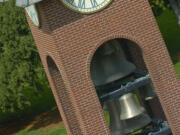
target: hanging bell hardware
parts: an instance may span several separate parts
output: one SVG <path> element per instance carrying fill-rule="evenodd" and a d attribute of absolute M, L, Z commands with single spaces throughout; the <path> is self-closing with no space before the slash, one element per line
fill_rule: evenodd
<path fill-rule="evenodd" d="M 157 95 L 155 91 L 155 89 L 152 83 L 150 83 L 144 86 L 139 89 L 140 91 L 140 93 L 143 99 L 147 101 L 148 100 L 150 100 L 156 97 L 157 97 Z"/>

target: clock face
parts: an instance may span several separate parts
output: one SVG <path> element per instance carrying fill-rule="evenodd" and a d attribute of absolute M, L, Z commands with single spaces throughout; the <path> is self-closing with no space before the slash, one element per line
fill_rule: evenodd
<path fill-rule="evenodd" d="M 38 27 L 40 26 L 39 19 L 38 11 L 37 10 L 35 5 L 33 5 L 35 4 L 31 5 L 25 8 L 26 11 L 34 24 Z"/>
<path fill-rule="evenodd" d="M 82 13 L 87 14 L 93 13 L 99 11 L 104 8 L 108 5 L 109 5 L 112 0 L 61 0 L 65 6 L 66 6 L 74 11 Z"/>

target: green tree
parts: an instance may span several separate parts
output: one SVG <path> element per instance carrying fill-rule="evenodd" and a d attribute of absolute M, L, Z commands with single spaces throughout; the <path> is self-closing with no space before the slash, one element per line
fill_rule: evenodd
<path fill-rule="evenodd" d="M 155 16 L 159 16 L 163 11 L 164 10 L 168 8 L 172 8 L 172 9 L 176 16 L 179 26 L 180 26 L 180 0 L 149 0 L 149 2 L 152 8 L 155 15 Z"/>
<path fill-rule="evenodd" d="M 164 10 L 168 8 L 170 8 L 169 1 L 167 0 L 149 0 L 149 2 L 155 15 L 155 16 L 159 16 L 163 11 Z"/>
<path fill-rule="evenodd" d="M 5 111 L 9 111 L 13 112 L 24 108 L 26 106 L 31 104 L 27 98 L 26 91 L 32 89 L 35 95 L 37 92 L 40 88 L 40 78 L 45 77 L 38 53 L 36 48 L 27 23 L 24 12 L 24 9 L 15 6 L 15 0 L 11 0 L 5 3 L 0 3 L 0 112 Z"/>

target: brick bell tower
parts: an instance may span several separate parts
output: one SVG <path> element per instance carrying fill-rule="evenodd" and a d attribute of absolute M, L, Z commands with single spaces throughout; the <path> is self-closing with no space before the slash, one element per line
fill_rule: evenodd
<path fill-rule="evenodd" d="M 150 6 L 147 0 L 87 0 L 83 1 L 79 0 L 43 0 L 35 5 L 39 21 L 33 23 L 33 17 L 27 14 L 27 19 L 38 49 L 40 56 L 57 104 L 68 134 L 75 135 L 108 135 L 112 134 L 104 117 L 101 100 L 96 88 L 96 83 L 92 76 L 93 69 L 92 66 L 96 53 L 106 44 L 120 45 L 127 60 L 135 65 L 136 69 L 148 71 L 158 96 L 152 100 L 146 101 L 141 96 L 139 88 L 137 88 L 136 93 L 142 105 L 146 110 L 149 116 L 164 119 L 166 119 L 170 125 L 173 135 L 180 135 L 180 84 L 176 74 L 172 63 L 153 14 Z M 96 75 L 104 69 L 99 69 Z M 114 97 L 118 98 L 118 93 Z M 104 80 L 104 76 L 100 78 Z M 112 95 L 109 97 L 112 99 Z"/>

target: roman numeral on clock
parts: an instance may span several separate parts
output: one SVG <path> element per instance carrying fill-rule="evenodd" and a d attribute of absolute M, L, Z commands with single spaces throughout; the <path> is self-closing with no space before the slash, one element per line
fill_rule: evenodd
<path fill-rule="evenodd" d="M 98 4 L 96 0 L 90 0 L 92 5 L 92 7 L 96 7 Z"/>
<path fill-rule="evenodd" d="M 79 0 L 78 7 L 81 8 L 85 8 L 85 1 L 87 0 Z"/>

